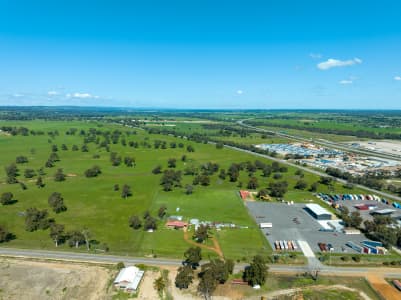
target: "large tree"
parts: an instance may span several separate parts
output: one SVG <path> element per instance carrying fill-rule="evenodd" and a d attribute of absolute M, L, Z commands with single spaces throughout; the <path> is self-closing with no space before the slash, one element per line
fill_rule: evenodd
<path fill-rule="evenodd" d="M 208 233 L 209 227 L 206 225 L 201 224 L 197 229 L 194 234 L 194 239 L 199 243 L 203 243 L 208 237 Z"/>
<path fill-rule="evenodd" d="M 48 201 L 48 203 L 52 208 L 54 212 L 59 213 L 67 210 L 67 208 L 64 203 L 64 200 L 60 193 L 56 192 L 54 192 L 49 196 Z"/>
<path fill-rule="evenodd" d="M 138 229 L 142 226 L 141 221 L 139 217 L 135 215 L 134 215 L 130 217 L 129 222 L 129 226 L 133 228 L 134 229 Z"/>
<path fill-rule="evenodd" d="M 193 271 L 192 267 L 188 265 L 184 265 L 186 266 L 181 266 L 178 270 L 178 272 L 175 279 L 175 286 L 180 289 L 187 289 L 191 283 L 192 283 L 194 278 Z"/>
<path fill-rule="evenodd" d="M 9 241 L 13 238 L 13 234 L 8 231 L 5 226 L 0 225 L 0 243 L 4 242 L 8 242 Z"/>
<path fill-rule="evenodd" d="M 14 203 L 16 200 L 13 199 L 13 194 L 10 192 L 5 192 L 1 194 L 0 200 L 1 204 L 6 205 L 8 205 Z"/>
<path fill-rule="evenodd" d="M 201 273 L 198 287 L 198 291 L 208 300 L 211 299 L 212 294 L 215 290 L 218 284 L 216 280 L 212 270 L 210 269 L 209 269 Z"/>
<path fill-rule="evenodd" d="M 267 277 L 268 271 L 268 267 L 263 257 L 259 255 L 255 255 L 257 256 L 254 256 L 250 266 L 246 267 L 244 273 L 244 280 L 248 282 L 251 286 L 259 285 L 263 285 L 265 282 Z"/>
<path fill-rule="evenodd" d="M 201 252 L 201 248 L 199 247 L 189 247 L 184 254 L 185 260 L 185 264 L 189 265 L 194 269 L 199 266 L 199 262 L 201 261 L 202 257 Z"/>
<path fill-rule="evenodd" d="M 70 231 L 67 235 L 69 238 L 68 237 L 68 242 L 71 247 L 75 246 L 75 248 L 78 248 L 81 244 L 85 243 L 85 238 L 82 233 L 82 232 L 75 230 L 74 231 Z"/>
<path fill-rule="evenodd" d="M 54 176 L 54 180 L 58 182 L 64 181 L 66 179 L 66 175 L 63 173 L 63 169 L 59 168 L 55 174 Z"/>
<path fill-rule="evenodd" d="M 121 197 L 125 199 L 128 197 L 132 196 L 132 194 L 130 186 L 126 184 L 124 184 L 122 188 Z"/>
<path fill-rule="evenodd" d="M 283 197 L 286 192 L 287 192 L 288 184 L 286 181 L 281 181 L 279 182 L 271 182 L 269 185 L 270 192 L 270 196 L 275 197 Z"/>
<path fill-rule="evenodd" d="M 63 241 L 64 241 L 65 237 L 64 229 L 64 225 L 53 223 L 50 227 L 50 236 L 54 242 L 56 246 L 57 248 L 59 244 L 59 243 Z"/>
<path fill-rule="evenodd" d="M 54 221 L 55 220 L 49 218 L 47 210 L 39 210 L 36 208 L 28 208 L 25 213 L 25 226 L 27 231 L 34 231 L 40 229 L 44 230 L 45 229 L 49 228 L 49 227 Z"/>
<path fill-rule="evenodd" d="M 86 227 L 84 227 L 81 231 L 82 235 L 84 238 L 84 239 L 87 249 L 88 252 L 90 249 L 90 244 L 92 237 L 92 232 Z"/>

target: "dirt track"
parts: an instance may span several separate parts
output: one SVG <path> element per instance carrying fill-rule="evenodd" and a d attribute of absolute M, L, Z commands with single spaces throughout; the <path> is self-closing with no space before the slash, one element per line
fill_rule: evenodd
<path fill-rule="evenodd" d="M 399 291 L 388 283 L 384 278 L 372 273 L 366 276 L 367 279 L 371 285 L 384 299 L 389 300 L 396 300 L 401 299 L 401 292 Z"/>
<path fill-rule="evenodd" d="M 218 254 L 220 258 L 223 258 L 223 254 L 220 246 L 217 240 L 213 237 L 211 238 L 213 242 L 214 247 L 208 246 L 201 244 L 197 243 L 190 239 L 188 235 L 188 231 L 185 229 L 183 230 L 184 234 L 184 240 L 188 243 L 197 246 L 201 248 L 206 249 L 213 251 Z"/>

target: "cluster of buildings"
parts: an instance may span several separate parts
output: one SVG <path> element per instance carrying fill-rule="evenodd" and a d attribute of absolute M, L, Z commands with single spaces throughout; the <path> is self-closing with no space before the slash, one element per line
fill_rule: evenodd
<path fill-rule="evenodd" d="M 343 172 L 347 172 L 356 175 L 362 175 L 366 173 L 379 172 L 385 171 L 390 175 L 394 175 L 396 171 L 397 171 L 401 168 L 401 164 L 399 162 L 392 160 L 374 157 L 368 157 L 352 155 L 345 155 L 329 158 L 317 158 L 301 159 L 300 163 L 309 165 L 313 167 L 322 169 L 324 170 L 329 167 L 338 169 Z"/>
<path fill-rule="evenodd" d="M 275 152 L 281 155 L 285 155 L 290 154 L 296 156 L 307 158 L 318 157 L 335 157 L 344 153 L 338 150 L 320 147 L 316 145 L 308 143 L 295 143 L 293 144 L 265 144 L 255 145 L 255 147 L 263 150 L 267 150 L 270 152 Z"/>
<path fill-rule="evenodd" d="M 173 215 L 168 218 L 166 225 L 167 227 L 173 229 L 184 229 L 190 226 L 193 226 L 195 230 L 197 230 L 199 226 L 204 225 L 202 226 L 207 226 L 211 228 L 215 228 L 216 230 L 220 230 L 224 228 L 247 228 L 247 226 L 240 226 L 236 224 L 232 223 L 228 223 L 211 221 L 202 221 L 198 219 L 194 218 L 189 220 L 189 222 L 183 221 L 183 216 Z"/>
<path fill-rule="evenodd" d="M 292 144 L 265 144 L 255 145 L 258 149 L 268 150 L 271 152 L 275 152 L 283 156 L 291 155 L 293 159 L 297 159 L 300 163 L 324 170 L 329 167 L 339 169 L 344 172 L 348 172 L 355 175 L 362 175 L 368 172 L 387 172 L 391 175 L 400 169 L 401 169 L 401 165 L 398 161 L 371 156 L 362 156 L 343 152 L 335 149 L 331 149 L 318 146 L 311 143 L 294 143 Z"/>

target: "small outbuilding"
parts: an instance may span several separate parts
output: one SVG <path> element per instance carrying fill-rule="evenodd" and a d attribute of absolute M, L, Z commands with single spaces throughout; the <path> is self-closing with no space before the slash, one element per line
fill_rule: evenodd
<path fill-rule="evenodd" d="M 122 268 L 114 281 L 114 286 L 127 292 L 136 292 L 143 277 L 144 273 L 144 271 L 134 266 L 130 266 L 128 267 Z"/>
<path fill-rule="evenodd" d="M 319 205 L 314 203 L 310 203 L 305 205 L 305 210 L 316 219 L 319 220 L 331 220 L 332 218 L 332 214 L 327 210 Z"/>

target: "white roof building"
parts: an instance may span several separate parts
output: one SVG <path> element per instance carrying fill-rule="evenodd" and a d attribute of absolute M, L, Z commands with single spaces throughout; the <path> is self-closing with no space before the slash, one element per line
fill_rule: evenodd
<path fill-rule="evenodd" d="M 114 281 L 114 285 L 129 292 L 136 291 L 142 278 L 144 274 L 144 271 L 134 266 L 132 266 L 121 269 L 119 273 Z"/>

